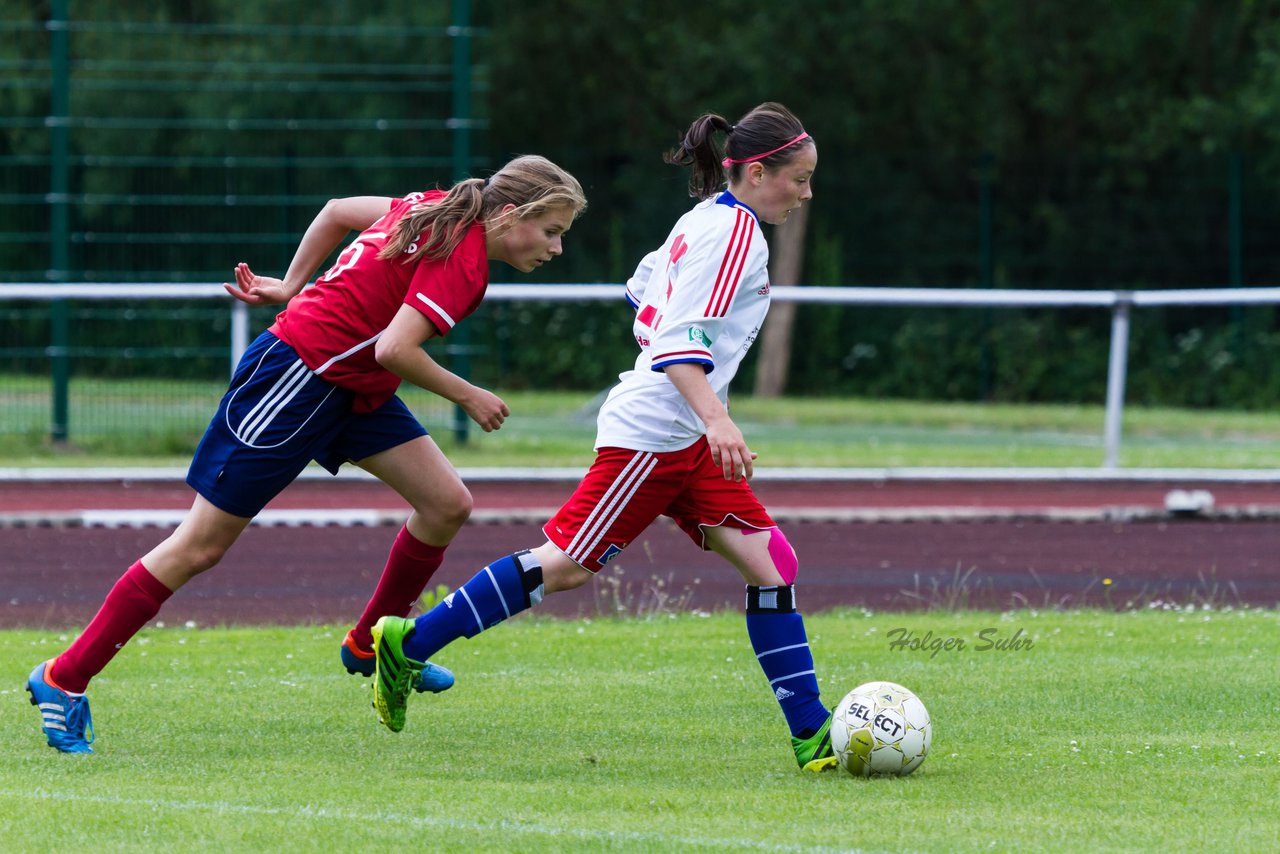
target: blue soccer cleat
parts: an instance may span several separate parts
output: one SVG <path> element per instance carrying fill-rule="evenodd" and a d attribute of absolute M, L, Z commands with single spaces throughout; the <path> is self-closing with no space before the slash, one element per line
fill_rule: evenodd
<path fill-rule="evenodd" d="M 89 704 L 87 696 L 69 694 L 47 680 L 46 673 L 51 661 L 38 664 L 28 678 L 26 689 L 31 696 L 30 703 L 40 709 L 42 716 L 42 727 L 49 745 L 64 753 L 93 753 L 90 743 L 95 739 Z"/>
<path fill-rule="evenodd" d="M 376 660 L 374 652 L 360 649 L 353 636 L 353 632 L 349 630 L 340 648 L 341 661 L 348 673 L 368 677 L 374 675 Z M 455 681 L 454 674 L 447 668 L 427 662 L 423 668 L 413 688 L 418 692 L 439 693 L 452 687 Z"/>

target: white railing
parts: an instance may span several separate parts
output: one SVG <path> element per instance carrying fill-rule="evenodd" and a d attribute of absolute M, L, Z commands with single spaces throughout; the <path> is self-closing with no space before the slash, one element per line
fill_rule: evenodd
<path fill-rule="evenodd" d="M 1111 332 L 1104 425 L 1104 470 L 1118 467 L 1121 438 L 1131 309 L 1159 306 L 1280 304 L 1280 288 L 1213 288 L 1143 291 L 1103 290 L 961 289 L 928 288 L 774 286 L 772 296 L 778 302 L 949 307 L 1037 308 L 1094 307 L 1111 311 Z M 231 304 L 231 359 L 233 367 L 249 344 L 248 306 L 229 297 L 220 285 L 160 283 L 136 284 L 0 284 L 0 301 L 76 299 L 80 300 L 147 299 L 224 299 Z M 486 299 L 501 301 L 608 301 L 621 299 L 621 285 L 535 285 L 493 284 L 488 289 Z"/>

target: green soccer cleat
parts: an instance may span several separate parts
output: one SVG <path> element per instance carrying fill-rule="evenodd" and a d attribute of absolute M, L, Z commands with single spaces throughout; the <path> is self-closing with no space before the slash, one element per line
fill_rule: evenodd
<path fill-rule="evenodd" d="M 414 631 L 414 620 L 390 616 L 384 616 L 377 621 L 372 629 L 375 658 L 374 691 L 374 703 L 380 722 L 394 732 L 400 732 L 404 729 L 407 700 L 425 665 L 406 657 L 402 650 L 403 641 Z"/>
<path fill-rule="evenodd" d="M 376 661 L 373 649 L 366 651 L 361 649 L 354 638 L 354 630 L 350 630 L 346 635 L 340 649 L 340 661 L 348 673 L 365 677 L 374 676 Z M 426 692 L 439 693 L 452 687 L 455 681 L 453 673 L 444 667 L 427 661 L 414 687 L 416 692 L 422 693 Z"/>
<path fill-rule="evenodd" d="M 792 743 L 798 764 L 803 770 L 816 773 L 837 768 L 838 761 L 832 749 L 830 738 L 830 730 L 833 716 L 829 714 L 826 720 L 818 731 L 811 736 L 803 739 L 792 736 Z"/>

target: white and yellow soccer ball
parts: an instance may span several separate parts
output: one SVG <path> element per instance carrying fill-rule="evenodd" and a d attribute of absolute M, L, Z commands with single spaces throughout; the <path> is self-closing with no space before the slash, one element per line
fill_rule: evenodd
<path fill-rule="evenodd" d="M 910 774 L 923 763 L 931 746 L 932 728 L 929 713 L 924 705 L 912 691 L 895 683 L 879 681 L 862 684 L 850 692 L 835 706 L 830 733 L 832 748 L 841 766 L 854 776 L 866 777 L 879 774 L 904 776 Z"/>

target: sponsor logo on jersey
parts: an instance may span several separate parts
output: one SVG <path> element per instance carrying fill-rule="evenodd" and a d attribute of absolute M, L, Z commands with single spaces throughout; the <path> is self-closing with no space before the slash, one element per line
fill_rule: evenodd
<path fill-rule="evenodd" d="M 699 343 L 708 348 L 710 348 L 713 342 L 709 335 L 702 329 L 698 327 L 691 327 L 689 330 L 689 340 L 695 343 Z"/>

